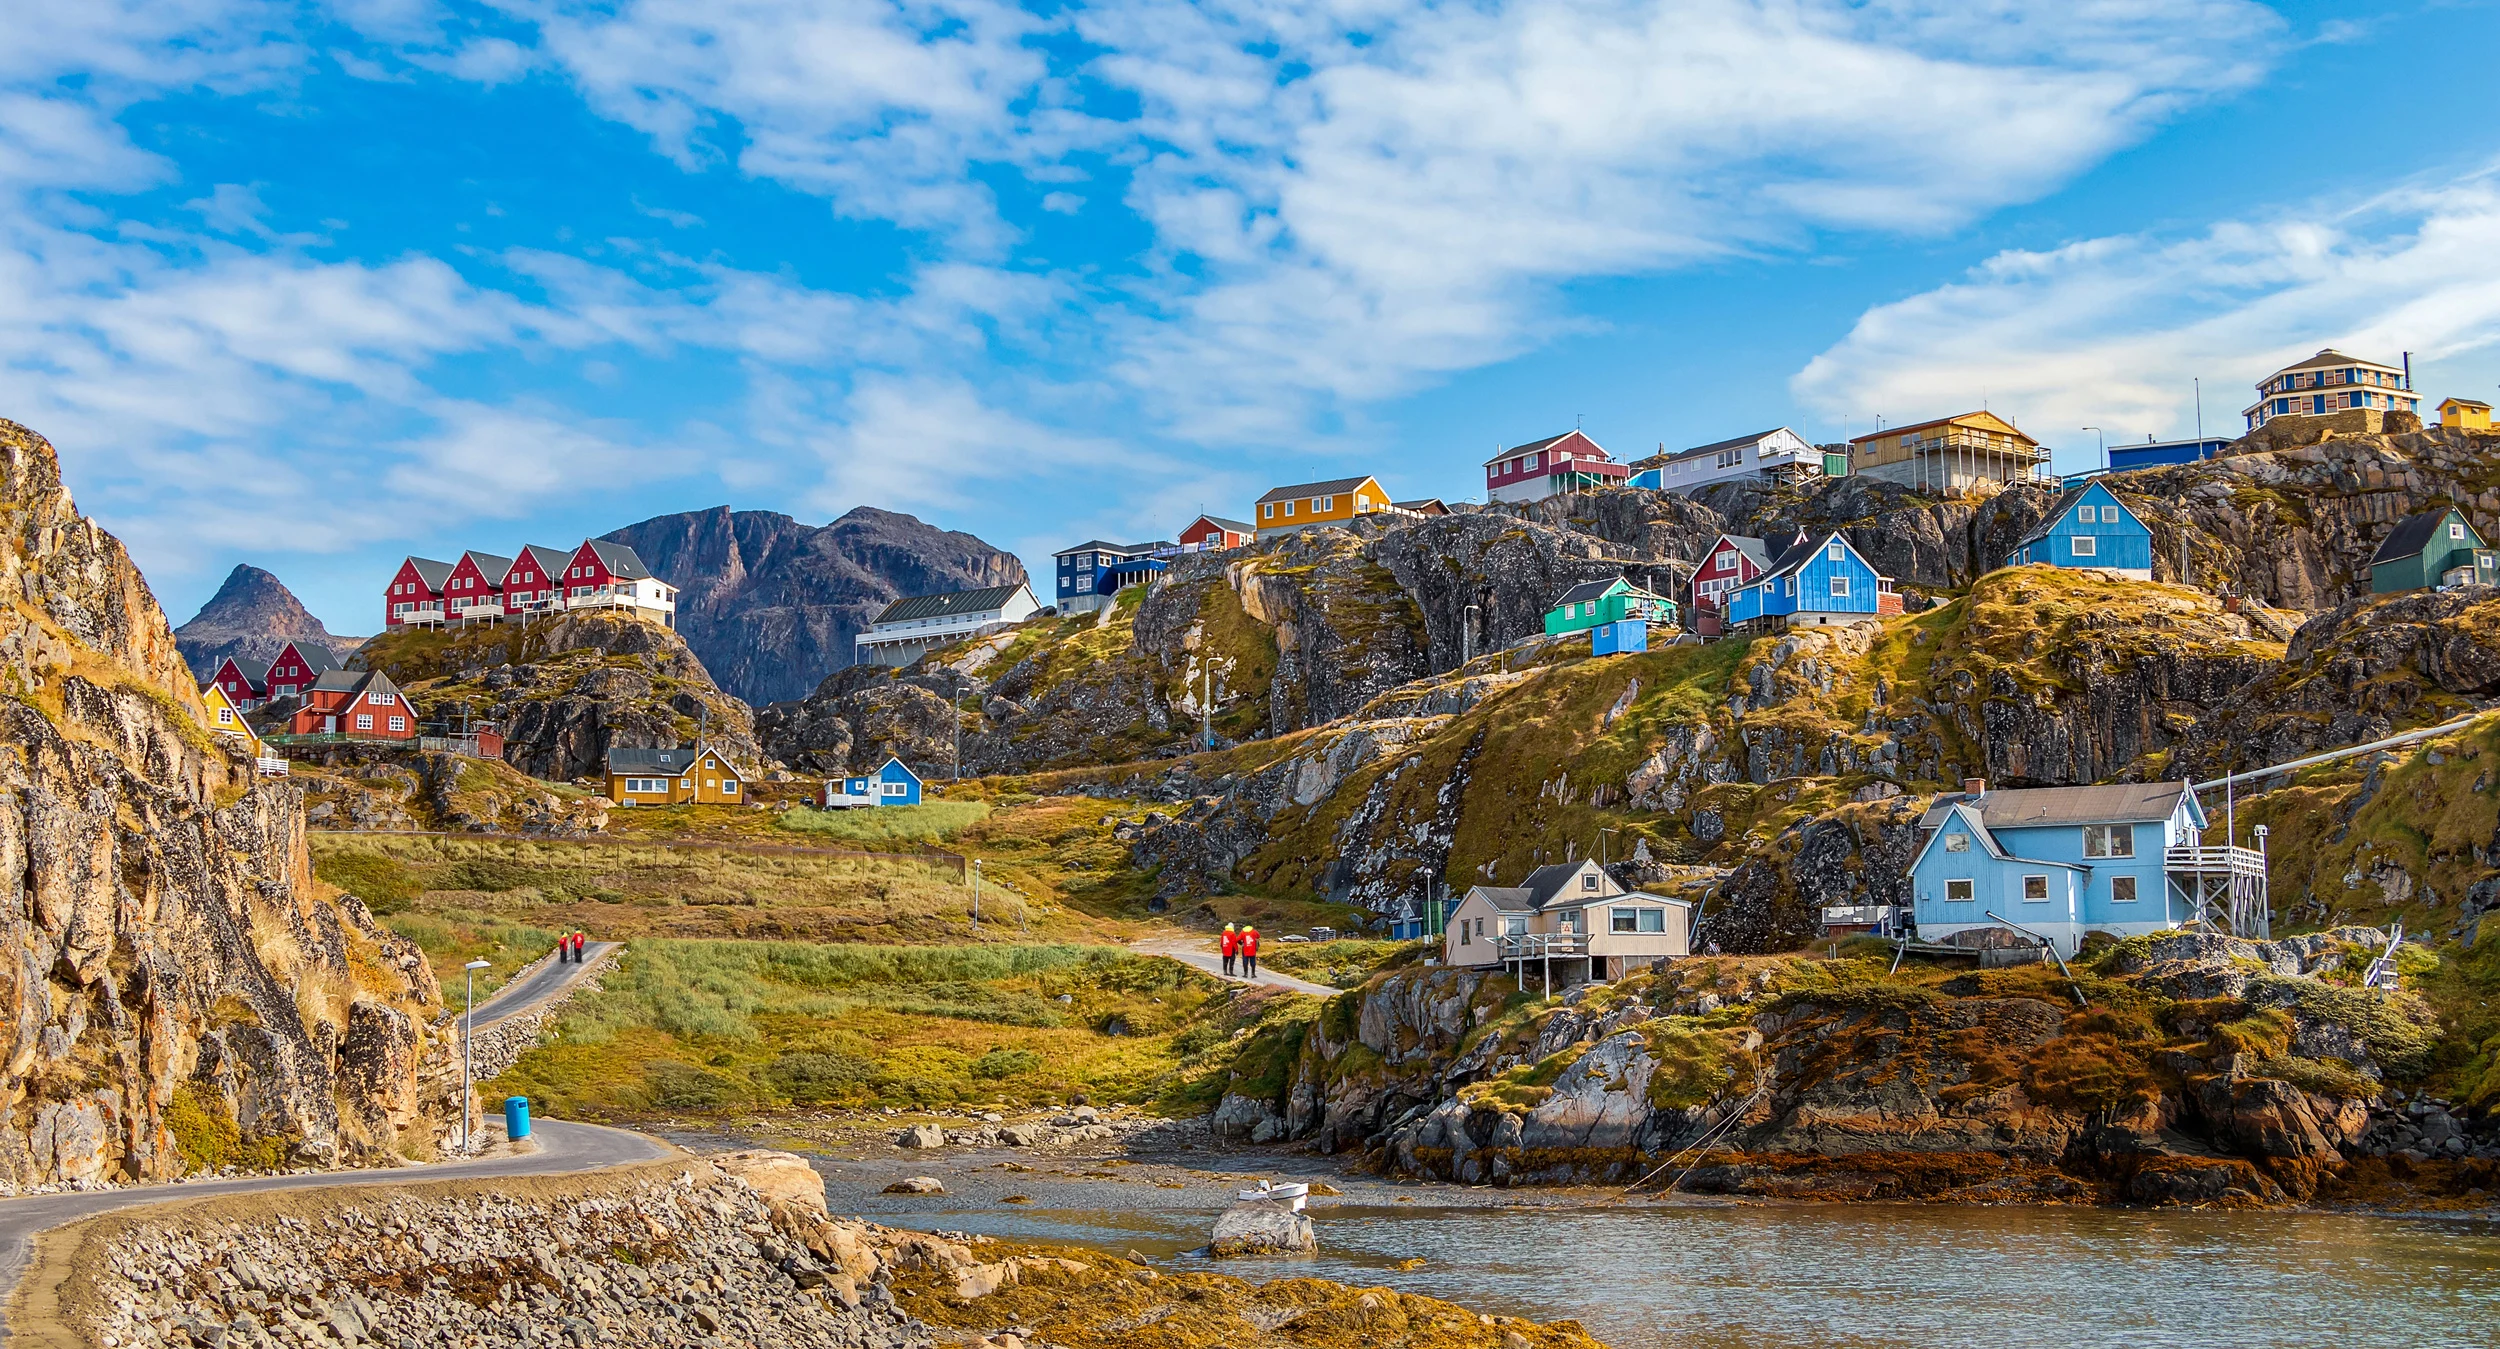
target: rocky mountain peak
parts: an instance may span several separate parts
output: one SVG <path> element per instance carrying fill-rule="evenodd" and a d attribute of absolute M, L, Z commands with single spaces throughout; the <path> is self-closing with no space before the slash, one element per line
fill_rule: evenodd
<path fill-rule="evenodd" d="M 332 635 L 274 574 L 249 564 L 238 564 L 213 596 L 190 621 L 174 631 L 178 645 L 195 679 L 205 679 L 227 658 L 267 661 L 292 641 L 313 641 L 343 655 L 361 639 Z"/>

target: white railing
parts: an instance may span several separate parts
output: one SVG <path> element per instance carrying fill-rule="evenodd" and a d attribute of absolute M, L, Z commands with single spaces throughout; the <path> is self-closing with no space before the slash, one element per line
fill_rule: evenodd
<path fill-rule="evenodd" d="M 1587 939 L 1580 932 L 1562 931 L 1556 933 L 1504 935 L 1494 939 L 1503 960 L 1527 959 L 1534 960 L 1549 957 L 1581 956 L 1587 954 Z"/>
<path fill-rule="evenodd" d="M 290 761 L 282 757 L 262 755 L 256 759 L 256 769 L 262 775 L 283 777 L 290 775 Z"/>
<path fill-rule="evenodd" d="M 2171 872 L 2262 877 L 2266 874 L 2265 854 L 2252 849 L 2220 845 L 2181 845 L 2167 848 L 2164 867 Z"/>
<path fill-rule="evenodd" d="M 1856 906 L 1826 906 L 1823 910 L 1823 920 L 1826 926 L 1881 926 L 1890 921 L 1895 912 L 1895 906 L 1879 905 L 1860 905 Z"/>

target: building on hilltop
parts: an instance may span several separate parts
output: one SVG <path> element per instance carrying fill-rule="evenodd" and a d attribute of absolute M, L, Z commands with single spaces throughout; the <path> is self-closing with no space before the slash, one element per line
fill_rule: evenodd
<path fill-rule="evenodd" d="M 414 739 L 420 732 L 416 712 L 401 690 L 381 672 L 337 669 L 322 673 L 301 695 L 301 703 L 288 720 L 286 734 L 291 737 L 397 740 Z"/>
<path fill-rule="evenodd" d="M 856 639 L 858 663 L 900 668 L 912 664 L 933 649 L 1023 622 L 1042 608 L 1024 582 L 1009 585 L 898 599 L 881 612 L 868 631 Z"/>
<path fill-rule="evenodd" d="M 222 660 L 208 681 L 209 686 L 217 688 L 231 705 L 246 711 L 268 701 L 267 674 L 270 667 L 229 656 Z"/>
<path fill-rule="evenodd" d="M 1697 631 L 1702 628 L 1704 614 L 1723 619 L 1728 593 L 1757 579 L 1768 568 L 1774 551 L 1763 539 L 1721 534 L 1704 554 L 1692 574 L 1690 595 Z"/>
<path fill-rule="evenodd" d="M 736 768 L 727 757 L 701 742 L 691 748 L 610 748 L 605 759 L 606 796 L 618 806 L 692 804 L 742 804 L 748 797 Z"/>
<path fill-rule="evenodd" d="M 2413 392 L 2408 370 L 2358 358 L 2326 348 L 2307 359 L 2274 372 L 2256 386 L 2260 398 L 2243 412 L 2247 428 L 2252 431 L 2279 416 L 2324 416 L 2349 410 L 2418 414 L 2418 396 Z"/>
<path fill-rule="evenodd" d="M 1444 501 L 1436 497 L 1432 497 L 1391 503 L 1393 510 L 1417 517 L 1429 517 L 1446 516 L 1452 513 Z"/>
<path fill-rule="evenodd" d="M 2493 431 L 2492 405 L 2476 400 L 2452 397 L 2439 404 L 2440 424 L 2446 428 L 2474 431 Z"/>
<path fill-rule="evenodd" d="M 818 794 L 818 806 L 825 809 L 918 805 L 923 801 L 923 779 L 898 757 L 890 756 L 875 774 L 827 780 Z"/>
<path fill-rule="evenodd" d="M 562 578 L 571 565 L 571 555 L 565 550 L 530 545 L 523 547 L 499 582 L 507 617 L 521 617 L 563 608 L 563 589 Z"/>
<path fill-rule="evenodd" d="M 1784 425 L 1764 432 L 1741 436 L 1668 454 L 1664 453 L 1633 462 L 1628 485 L 1687 494 L 1710 483 L 1742 479 L 1797 480 L 1848 473 L 1846 455 L 1829 455 Z"/>
<path fill-rule="evenodd" d="M 2202 843 L 2209 822 L 2190 785 L 2180 781 L 1992 791 L 1975 779 L 1961 793 L 1939 796 L 1921 819 L 1922 840 L 1909 868 L 1917 936 L 1930 943 L 1967 931 L 1995 928 L 2047 938 L 2064 956 L 2076 954 L 2086 933 L 2098 931 L 2121 937 L 2176 928 L 2200 917 L 2219 920 L 2241 936 L 2263 936 L 2270 931 L 2263 851 Z"/>
<path fill-rule="evenodd" d="M 444 620 L 444 589 L 455 564 L 411 555 L 405 558 L 389 584 L 386 594 L 386 630 L 409 626 L 436 626 Z"/>
<path fill-rule="evenodd" d="M 2108 447 L 2108 471 L 2117 472 L 2190 463 L 2223 456 L 2233 442 L 2223 437 L 2200 437 L 2167 441 L 2156 440 L 2149 435 L 2143 444 L 2115 444 Z"/>
<path fill-rule="evenodd" d="M 1268 537 L 1317 525 L 1344 524 L 1362 516 L 1396 511 L 1388 495 L 1375 478 L 1368 475 L 1277 487 L 1259 498 L 1253 511 L 1259 537 Z"/>
<path fill-rule="evenodd" d="M 1473 885 L 1449 913 L 1443 940 L 1443 958 L 1449 966 L 1468 968 L 1507 966 L 1517 970 L 1524 985 L 1533 973 L 1547 973 L 1558 982 L 1576 983 L 1594 979 L 1618 979 L 1635 970 L 1690 954 L 1691 902 L 1625 889 L 1592 860 L 1538 866 L 1517 886 Z"/>
<path fill-rule="evenodd" d="M 1111 603 L 1118 590 L 1162 571 L 1177 548 L 1170 540 L 1122 545 L 1091 539 L 1056 553 L 1056 606 L 1062 614 L 1097 612 Z"/>
<path fill-rule="evenodd" d="M 1881 431 L 1849 441 L 1849 472 L 1855 475 L 1954 493 L 1983 483 L 2037 482 L 2044 474 L 2051 451 L 2006 420 L 1984 410 Z"/>
<path fill-rule="evenodd" d="M 673 627 L 677 589 L 654 577 L 631 546 L 594 539 L 583 542 L 570 559 L 562 582 L 566 609 L 621 608 Z"/>
<path fill-rule="evenodd" d="M 1614 649 L 1644 649 L 1648 626 L 1669 627 L 1676 623 L 1677 610 L 1673 600 L 1641 588 L 1622 578 L 1590 580 L 1571 587 L 1560 596 L 1545 616 L 1545 630 L 1548 636 L 1601 629 L 1627 623 L 1641 624 L 1640 647 L 1616 647 L 1617 638 L 1607 634 L 1593 640 L 1599 646 Z"/>
<path fill-rule="evenodd" d="M 2151 530 L 2099 478 L 2070 487 L 2040 524 L 2017 543 L 2007 563 L 2014 566 L 2038 564 L 2107 570 L 2134 580 L 2151 581 Z"/>
<path fill-rule="evenodd" d="M 652 575 L 632 548 L 590 539 L 570 552 L 528 546 L 515 559 L 470 550 L 456 564 L 410 556 L 395 574 L 386 592 L 386 624 L 390 629 L 501 621 L 506 617 L 595 608 L 622 609 L 673 627 L 676 589 Z"/>
<path fill-rule="evenodd" d="M 1725 621 L 1731 625 L 1745 625 L 1752 631 L 1773 631 L 1792 626 L 1824 626 L 1876 621 L 1903 613 L 1904 605 L 1890 578 L 1881 576 L 1840 532 L 1831 532 L 1818 539 L 1802 534 L 1753 581 L 1726 593 Z"/>
<path fill-rule="evenodd" d="M 503 584 L 513 565 L 511 558 L 468 550 L 453 568 L 444 585 L 446 617 L 448 621 L 464 625 L 478 621 L 500 622 L 507 615 Z"/>
<path fill-rule="evenodd" d="M 1583 432 L 1578 429 L 1506 449 L 1484 463 L 1487 498 L 1491 502 L 1524 503 L 1567 492 L 1623 485 L 1630 475 L 1630 466 L 1615 462 L 1607 452 Z"/>
<path fill-rule="evenodd" d="M 1247 522 L 1202 514 L 1178 535 L 1177 541 L 1182 550 L 1189 552 L 1220 551 L 1247 544 L 1255 537 L 1257 527 Z"/>
<path fill-rule="evenodd" d="M 2369 564 L 2372 593 L 2381 594 L 2428 588 L 2446 589 L 2464 584 L 2500 584 L 2500 555 L 2490 549 L 2465 515 L 2453 506 L 2418 513 L 2401 520 L 2374 552 Z"/>

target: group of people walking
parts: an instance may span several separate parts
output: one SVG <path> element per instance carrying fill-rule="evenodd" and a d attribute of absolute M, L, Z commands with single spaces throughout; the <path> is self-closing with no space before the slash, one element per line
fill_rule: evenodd
<path fill-rule="evenodd" d="M 1255 927 L 1246 924 L 1237 929 L 1235 925 L 1228 923 L 1221 934 L 1220 941 L 1224 974 L 1228 977 L 1256 978 L 1259 937 Z"/>
<path fill-rule="evenodd" d="M 576 929 L 571 933 L 559 937 L 558 953 L 559 963 L 581 963 L 584 959 L 587 942 L 586 934 Z"/>

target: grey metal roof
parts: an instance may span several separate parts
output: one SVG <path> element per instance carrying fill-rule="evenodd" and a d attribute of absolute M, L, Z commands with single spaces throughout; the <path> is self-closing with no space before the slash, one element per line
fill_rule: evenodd
<path fill-rule="evenodd" d="M 2347 366 L 2361 366 L 2394 373 L 2401 373 L 2400 367 L 2351 356 L 2332 349 L 2323 349 L 2310 358 L 2279 369 L 2276 374 L 2319 368 Z"/>
<path fill-rule="evenodd" d="M 417 570 L 422 581 L 434 592 L 440 592 L 456 564 L 437 560 L 410 556 L 405 561 Z"/>
<path fill-rule="evenodd" d="M 1124 546 L 1098 539 L 1094 539 L 1055 551 L 1054 558 L 1080 552 L 1095 551 L 1120 552 L 1124 550 Z"/>
<path fill-rule="evenodd" d="M 339 669 L 333 669 L 320 674 L 310 687 L 310 691 L 331 692 L 352 692 L 362 683 L 368 672 Z"/>
<path fill-rule="evenodd" d="M 2424 552 L 2450 514 L 2457 514 L 2463 519 L 2462 513 L 2451 506 L 2418 513 L 2403 519 L 2379 546 L 2370 559 L 2371 566 L 2418 556 Z M 2466 521 L 2468 531 L 2478 547 L 2482 544 L 2478 532 Z"/>
<path fill-rule="evenodd" d="M 1988 791 L 1975 799 L 1957 792 L 1939 796 L 1920 819 L 1923 828 L 1938 828 L 1955 805 L 1970 804 L 1979 810 L 1982 826 L 1990 830 L 2035 826 L 2160 822 L 2170 818 L 2188 784 L 2181 781 Z"/>
<path fill-rule="evenodd" d="M 1273 489 L 1258 499 L 1258 504 L 1322 495 L 1333 495 L 1350 491 L 1373 479 L 1370 474 L 1354 477 L 1284 486 Z"/>
<path fill-rule="evenodd" d="M 1732 438 L 1676 452 L 1669 455 L 1653 457 L 1654 462 L 1661 464 L 1679 462 L 1699 456 L 1713 454 L 1739 446 L 1755 445 L 1775 434 L 1789 428 L 1783 426 L 1750 435 Z"/>
<path fill-rule="evenodd" d="M 333 652 L 326 647 L 314 642 L 297 640 L 289 644 L 302 660 L 305 667 L 317 674 L 339 668 L 340 662 Z"/>
<path fill-rule="evenodd" d="M 1526 887 L 1480 886 L 1473 887 L 1474 892 L 1481 895 L 1496 909 L 1505 912 L 1533 912 L 1538 906 L 1536 899 Z"/>
<path fill-rule="evenodd" d="M 1220 528 L 1230 531 L 1244 533 L 1255 532 L 1255 526 L 1248 522 L 1202 514 L 1199 519 L 1216 525 Z"/>
<path fill-rule="evenodd" d="M 474 562 L 479 573 L 491 584 L 500 588 L 504 576 L 512 564 L 513 559 L 476 550 L 464 552 L 463 557 Z"/>
<path fill-rule="evenodd" d="M 1447 514 L 1447 504 L 1440 498 L 1424 498 L 1407 501 L 1392 502 L 1394 508 L 1428 514 L 1436 512 Z"/>
<path fill-rule="evenodd" d="M 569 566 L 572 554 L 565 550 L 529 545 L 521 551 L 536 564 L 540 575 L 552 581 L 559 581 Z"/>
<path fill-rule="evenodd" d="M 632 548 L 626 545 L 594 539 L 586 542 L 611 576 L 630 580 L 650 579 L 652 574 Z"/>
<path fill-rule="evenodd" d="M 874 621 L 879 624 L 1002 610 L 1009 599 L 1024 588 L 1021 583 L 934 595 L 907 597 L 894 601 Z"/>
<path fill-rule="evenodd" d="M 689 769 L 703 755 L 710 752 L 707 746 L 699 744 L 691 747 L 661 749 L 653 748 L 611 748 L 606 754 L 606 768 L 610 773 L 655 771 L 673 773 Z"/>
<path fill-rule="evenodd" d="M 1766 564 L 1764 574 L 1756 580 L 1775 579 L 1802 567 L 1826 543 L 1832 539 L 1841 537 L 1836 531 L 1817 538 L 1800 531 L 1796 539 L 1773 560 Z"/>

